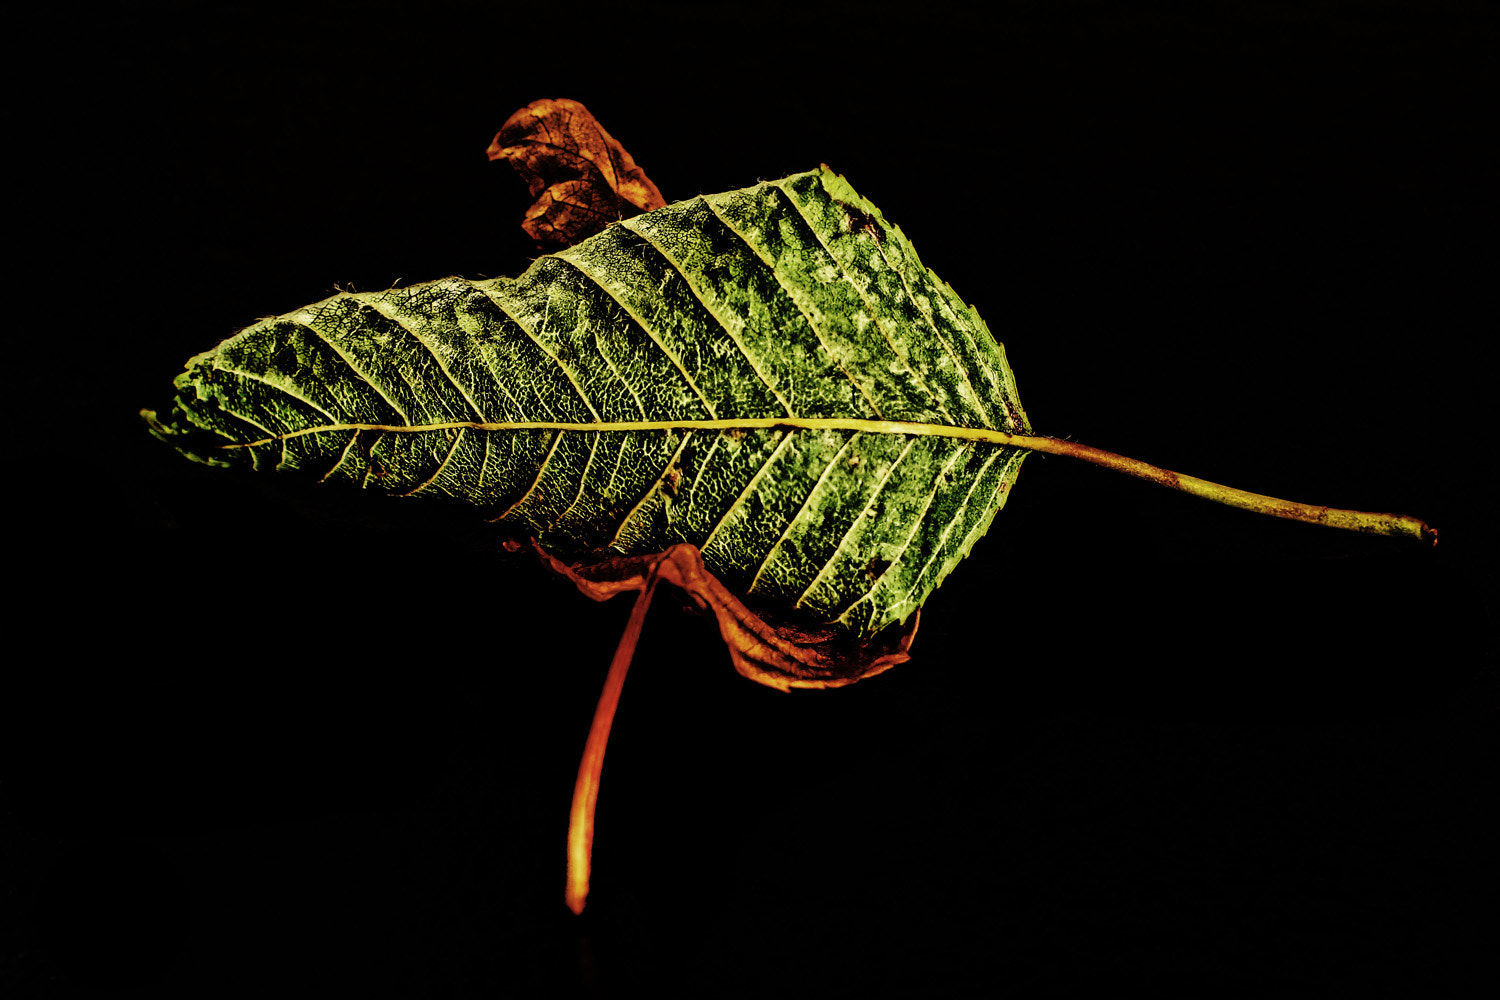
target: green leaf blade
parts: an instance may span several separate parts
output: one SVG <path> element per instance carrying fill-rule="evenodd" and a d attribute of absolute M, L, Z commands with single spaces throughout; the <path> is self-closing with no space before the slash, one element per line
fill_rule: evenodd
<path fill-rule="evenodd" d="M 641 554 L 686 541 L 700 547 L 707 567 L 736 592 L 770 603 L 796 607 L 865 636 L 911 615 L 973 545 L 1004 502 L 1025 452 L 963 431 L 1030 432 L 1003 351 L 971 308 L 926 270 L 902 234 L 827 168 L 734 192 L 704 196 L 631 218 L 558 254 L 542 257 L 522 277 L 475 282 L 454 278 L 377 293 L 344 294 L 256 324 L 193 360 L 178 381 L 179 406 L 152 430 L 199 460 L 291 470 L 403 494 L 457 497 L 531 533 L 559 555 Z M 204 446 L 199 431 L 228 447 Z"/>

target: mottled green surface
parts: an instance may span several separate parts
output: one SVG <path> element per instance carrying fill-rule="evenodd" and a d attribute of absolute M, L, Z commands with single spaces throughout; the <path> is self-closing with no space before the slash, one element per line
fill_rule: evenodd
<path fill-rule="evenodd" d="M 350 429 L 349 424 L 669 422 L 675 420 L 841 417 L 1030 432 L 1004 354 L 976 313 L 922 265 L 904 235 L 827 168 L 746 189 L 692 199 L 623 221 L 564 252 L 541 258 L 521 277 L 472 282 L 456 277 L 387 292 L 339 295 L 248 328 L 187 364 L 173 409 L 152 427 L 200 462 L 306 472 L 394 492 L 462 497 L 534 533 L 558 554 L 654 552 L 683 540 L 700 546 L 708 567 L 733 589 L 804 608 L 865 635 L 911 615 L 981 535 L 1003 503 L 1025 451 L 937 435 L 805 428 L 611 431 L 451 428 L 409 432 Z M 234 444 L 315 428 L 330 429 L 244 448 L 214 448 L 202 430 Z"/>

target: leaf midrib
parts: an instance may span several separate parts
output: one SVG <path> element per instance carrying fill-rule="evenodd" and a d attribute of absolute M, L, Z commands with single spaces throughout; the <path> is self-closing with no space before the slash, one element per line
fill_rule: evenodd
<path fill-rule="evenodd" d="M 579 422 L 549 421 L 494 422 L 454 421 L 402 425 L 348 422 L 312 426 L 252 441 L 223 444 L 223 448 L 257 447 L 311 434 L 366 430 L 396 433 L 420 433 L 459 429 L 493 432 L 540 430 L 584 432 L 650 432 L 680 430 L 850 430 L 868 433 L 943 437 L 1036 449 L 1047 439 L 986 428 L 973 428 L 943 424 L 851 418 L 766 417 L 759 418 L 681 419 Z"/>

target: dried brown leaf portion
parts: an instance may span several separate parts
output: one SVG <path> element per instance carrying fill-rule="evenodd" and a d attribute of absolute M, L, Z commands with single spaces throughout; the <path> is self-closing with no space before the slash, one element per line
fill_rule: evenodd
<path fill-rule="evenodd" d="M 750 679 L 784 691 L 792 687 L 821 688 L 843 686 L 907 660 L 919 613 L 904 630 L 891 629 L 868 640 L 855 640 L 840 630 L 802 627 L 788 622 L 773 624 L 752 612 L 705 569 L 698 549 L 690 544 L 677 544 L 660 553 L 610 559 L 569 567 L 537 544 L 537 550 L 553 569 L 570 579 L 586 596 L 603 601 L 623 592 L 638 591 L 638 596 L 614 655 L 594 715 L 581 760 L 570 813 L 565 901 L 574 914 L 582 913 L 589 889 L 595 811 L 605 750 L 622 689 L 656 585 L 665 580 L 687 593 L 700 608 L 713 611 L 737 670 Z"/>
<path fill-rule="evenodd" d="M 599 232 L 616 220 L 664 206 L 665 202 L 659 190 L 616 139 L 607 132 L 582 103 L 568 99 L 542 99 L 526 105 L 506 120 L 486 151 L 490 160 L 506 159 L 526 183 L 530 194 L 537 199 L 525 214 L 521 227 L 544 249 L 562 249 Z"/>
<path fill-rule="evenodd" d="M 808 624 L 787 613 L 778 615 L 770 608 L 752 611 L 705 568 L 697 548 L 689 544 L 678 544 L 658 554 L 614 558 L 568 566 L 538 546 L 538 550 L 553 569 L 570 579 L 586 596 L 602 601 L 626 591 L 644 591 L 654 578 L 670 583 L 685 592 L 699 608 L 713 613 L 736 670 L 745 677 L 778 690 L 840 687 L 879 673 L 910 659 L 908 651 L 917 629 L 920 612 L 913 615 L 906 627 L 888 629 L 868 639 L 858 639 L 845 629 Z"/>

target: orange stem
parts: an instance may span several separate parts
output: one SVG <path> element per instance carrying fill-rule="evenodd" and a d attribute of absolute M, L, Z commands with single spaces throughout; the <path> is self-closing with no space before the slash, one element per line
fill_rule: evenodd
<path fill-rule="evenodd" d="M 588 895 L 595 810 L 605 749 L 625 679 L 658 578 L 654 567 L 636 600 L 605 680 L 585 745 L 572 799 L 568 835 L 567 879 L 565 901 L 573 914 L 581 914 Z"/>

